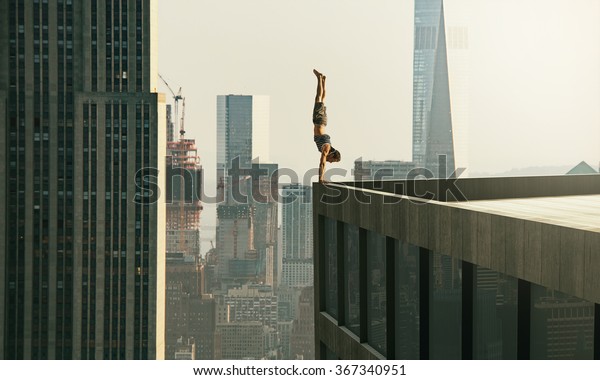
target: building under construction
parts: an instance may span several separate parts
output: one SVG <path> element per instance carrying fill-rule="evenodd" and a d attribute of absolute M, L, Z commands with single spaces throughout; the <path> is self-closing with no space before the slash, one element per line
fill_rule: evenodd
<path fill-rule="evenodd" d="M 167 218 L 166 222 L 167 234 L 167 253 L 179 252 L 185 255 L 200 255 L 200 216 L 202 208 L 200 197 L 202 192 L 202 168 L 194 139 L 184 139 L 182 132 L 179 141 L 171 141 L 167 143 L 167 156 L 166 160 L 167 172 Z"/>

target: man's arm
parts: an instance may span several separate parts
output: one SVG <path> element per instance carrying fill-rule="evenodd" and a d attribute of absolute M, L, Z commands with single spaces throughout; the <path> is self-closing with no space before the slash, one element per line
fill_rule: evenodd
<path fill-rule="evenodd" d="M 320 159 L 319 168 L 319 182 L 324 182 L 324 177 L 326 161 L 327 156 L 329 153 L 330 149 L 330 145 L 328 144 L 324 144 L 322 148 L 322 151 Z"/>

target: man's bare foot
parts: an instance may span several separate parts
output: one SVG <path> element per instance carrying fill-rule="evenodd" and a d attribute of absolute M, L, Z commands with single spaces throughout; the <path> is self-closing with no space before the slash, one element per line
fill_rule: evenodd
<path fill-rule="evenodd" d="M 313 69 L 313 73 L 318 77 L 316 78 L 324 77 L 322 73 L 319 72 L 315 69 Z"/>

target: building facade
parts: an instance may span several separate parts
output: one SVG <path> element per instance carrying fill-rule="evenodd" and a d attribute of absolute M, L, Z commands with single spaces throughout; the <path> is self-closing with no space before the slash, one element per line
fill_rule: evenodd
<path fill-rule="evenodd" d="M 238 289 L 229 289 L 228 293 L 224 297 L 224 304 L 229 307 L 229 322 L 259 322 L 273 329 L 277 329 L 278 315 L 278 306 L 277 297 L 270 286 L 256 285 L 244 285 Z"/>
<path fill-rule="evenodd" d="M 293 322 L 292 331 L 290 339 L 290 354 L 292 359 L 310 360 L 314 360 L 316 351 L 315 342 L 315 322 L 314 313 L 315 309 L 314 304 L 315 299 L 314 296 L 315 287 L 305 287 L 300 293 L 298 309 L 298 317 Z"/>
<path fill-rule="evenodd" d="M 217 304 L 217 320 L 215 340 L 215 359 L 277 359 L 280 348 L 280 344 L 278 332 L 278 302 L 270 286 L 248 284 L 236 289 L 229 289 L 226 295 L 215 296 Z"/>
<path fill-rule="evenodd" d="M 282 265 L 282 284 L 289 287 L 294 287 L 298 288 L 309 287 L 313 285 L 314 274 L 313 259 L 309 258 L 310 259 L 284 259 Z"/>
<path fill-rule="evenodd" d="M 240 360 L 245 359 L 260 360 L 265 357 L 266 345 L 266 337 L 268 334 L 268 328 L 259 322 L 230 322 L 232 323 L 220 324 L 217 327 L 219 341 L 217 355 L 216 359 L 229 360 Z"/>
<path fill-rule="evenodd" d="M 253 226 L 254 246 L 257 252 L 257 261 L 259 281 L 275 286 L 280 281 L 281 253 L 277 249 L 277 237 L 278 215 L 279 205 L 276 200 L 278 188 L 278 164 L 269 163 L 252 163 L 252 171 L 250 174 L 252 186 L 248 191 L 249 202 L 255 209 Z"/>
<path fill-rule="evenodd" d="M 255 209 L 249 205 L 219 205 L 217 208 L 217 214 L 218 222 L 216 234 L 217 240 L 217 251 L 215 268 L 216 272 L 217 282 L 227 281 L 231 281 L 239 279 L 248 280 L 256 280 L 258 276 L 257 265 L 257 253 L 254 247 L 254 232 L 253 225 Z"/>
<path fill-rule="evenodd" d="M 166 297 L 165 320 L 165 359 L 174 359 L 175 353 L 180 347 L 182 342 L 187 344 L 188 340 L 188 318 L 190 298 L 199 297 L 199 284 L 201 280 L 198 265 L 195 258 L 191 256 L 184 256 L 183 253 L 167 253 L 166 264 Z"/>
<path fill-rule="evenodd" d="M 187 314 L 187 327 L 188 325 L 187 335 L 195 342 L 195 358 L 201 360 L 215 360 L 216 318 L 217 313 L 215 299 L 210 295 L 203 294 L 198 296 L 189 297 L 189 308 Z"/>
<path fill-rule="evenodd" d="M 596 174 L 551 177 L 473 178 L 450 180 L 413 180 L 314 185 L 314 199 L 321 199 L 314 206 L 315 228 L 315 337 L 317 358 L 368 359 L 600 359 L 600 285 L 596 279 L 600 263 L 600 177 Z"/>
<path fill-rule="evenodd" d="M 298 184 L 283 185 L 282 194 L 282 219 L 283 259 L 311 259 L 313 254 L 312 219 L 312 190 L 310 186 L 306 186 Z"/>
<path fill-rule="evenodd" d="M 164 238 L 164 201 L 156 197 L 156 188 L 164 185 L 164 173 L 155 169 L 164 167 L 165 133 L 164 97 L 157 92 L 156 0 L 84 1 L 58 0 L 40 1 L 3 0 L 0 4 L 0 136 L 0 255 L 0 359 L 153 359 L 162 357 L 164 350 L 164 283 L 165 279 Z M 155 177 L 151 184 L 145 182 L 144 176 Z"/>

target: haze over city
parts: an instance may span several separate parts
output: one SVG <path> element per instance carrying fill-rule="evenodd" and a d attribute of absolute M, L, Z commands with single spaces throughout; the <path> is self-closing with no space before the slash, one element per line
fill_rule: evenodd
<path fill-rule="evenodd" d="M 312 142 L 310 117 L 316 82 L 311 70 L 316 67 L 328 76 L 327 100 L 331 141 L 343 154 L 342 162 L 331 167 L 345 169 L 349 180 L 355 159 L 376 160 L 411 160 L 412 130 L 412 84 L 414 5 L 412 1 L 381 0 L 375 3 L 343 0 L 294 2 L 261 0 L 251 1 L 226 0 L 222 1 L 179 1 L 159 2 L 159 71 L 176 91 L 180 85 L 186 100 L 186 137 L 196 138 L 205 173 L 205 193 L 215 194 L 216 140 L 216 96 L 226 94 L 269 95 L 271 104 L 270 141 L 271 161 L 297 172 L 300 178 L 318 164 L 318 154 Z M 493 1 L 458 0 L 445 3 L 450 26 L 453 12 L 468 20 L 469 36 L 469 134 L 470 174 L 489 175 L 526 167 L 573 166 L 584 159 L 596 168 L 600 159 L 600 69 L 600 2 L 593 0 L 561 0 Z M 203 216 L 203 239 L 207 250 L 215 219 L 213 205 L 205 205 Z M 170 96 L 168 89 L 161 83 L 159 90 Z"/>

